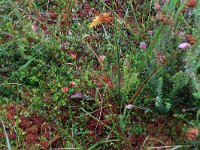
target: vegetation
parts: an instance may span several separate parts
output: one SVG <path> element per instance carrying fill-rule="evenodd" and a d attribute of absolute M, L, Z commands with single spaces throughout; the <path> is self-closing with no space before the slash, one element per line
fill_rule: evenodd
<path fill-rule="evenodd" d="M 77 149 L 157 149 L 198 149 L 200 141 L 199 135 L 200 125 L 200 46 L 199 42 L 200 38 L 200 3 L 195 0 L 138 0 L 132 1 L 106 0 L 94 1 L 76 0 L 0 0 L 0 132 L 0 149 L 50 149 L 54 148 Z"/>

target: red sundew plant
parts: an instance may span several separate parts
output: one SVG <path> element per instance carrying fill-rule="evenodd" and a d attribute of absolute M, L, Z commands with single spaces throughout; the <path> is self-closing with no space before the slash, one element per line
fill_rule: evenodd
<path fill-rule="evenodd" d="M 189 140 L 193 140 L 196 139 L 199 133 L 198 128 L 192 128 L 188 129 L 186 136 Z"/>
<path fill-rule="evenodd" d="M 72 87 L 76 86 L 76 82 L 72 81 L 71 83 L 70 81 L 70 86 Z"/>
<path fill-rule="evenodd" d="M 70 90 L 69 89 L 68 87 L 64 87 L 61 89 L 62 93 L 66 93 Z"/>
<path fill-rule="evenodd" d="M 38 135 L 32 134 L 28 134 L 26 137 L 25 142 L 28 144 L 34 144 L 39 142 L 38 137 Z"/>

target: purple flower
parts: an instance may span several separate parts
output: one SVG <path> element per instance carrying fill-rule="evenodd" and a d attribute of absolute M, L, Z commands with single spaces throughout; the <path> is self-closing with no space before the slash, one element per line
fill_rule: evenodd
<path fill-rule="evenodd" d="M 140 42 L 140 48 L 142 49 L 146 49 L 147 48 L 147 44 L 144 42 Z"/>
<path fill-rule="evenodd" d="M 126 109 L 131 109 L 133 106 L 134 105 L 128 104 L 126 107 Z"/>
<path fill-rule="evenodd" d="M 189 43 L 185 42 L 186 43 L 181 43 L 178 47 L 182 49 L 190 48 L 191 46 Z"/>
<path fill-rule="evenodd" d="M 148 31 L 147 34 L 151 36 L 153 35 L 153 31 Z"/>

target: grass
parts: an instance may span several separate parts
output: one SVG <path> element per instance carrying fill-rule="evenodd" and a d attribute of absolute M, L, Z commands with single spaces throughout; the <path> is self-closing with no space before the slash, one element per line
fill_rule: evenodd
<path fill-rule="evenodd" d="M 185 3 L 177 0 L 167 2 L 155 1 L 118 1 L 114 0 L 102 1 L 44 1 L 25 1 L 21 0 L 15 1 L 4 1 L 0 2 L 0 102 L 0 110 L 2 124 L 0 126 L 0 149 L 92 149 L 154 149 L 158 148 L 175 149 L 199 148 L 199 138 L 195 128 L 199 128 L 199 90 L 199 25 L 199 2 L 189 2 Z M 99 15 L 102 17 L 102 13 L 110 13 L 111 19 L 92 28 L 88 28 L 95 17 Z M 186 42 L 191 45 L 187 48 L 181 49 L 179 45 Z"/>

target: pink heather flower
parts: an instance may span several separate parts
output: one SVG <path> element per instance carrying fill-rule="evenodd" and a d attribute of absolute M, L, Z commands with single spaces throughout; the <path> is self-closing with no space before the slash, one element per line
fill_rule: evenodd
<path fill-rule="evenodd" d="M 181 43 L 178 47 L 182 49 L 190 48 L 191 45 L 189 43 L 185 42 L 186 43 Z"/>
<path fill-rule="evenodd" d="M 151 36 L 153 35 L 153 31 L 148 31 L 147 34 Z"/>
<path fill-rule="evenodd" d="M 147 48 L 147 44 L 144 42 L 140 42 L 140 48 L 142 49 L 146 49 Z"/>
<path fill-rule="evenodd" d="M 68 87 L 64 87 L 61 89 L 62 93 L 67 93 L 69 89 Z"/>
<path fill-rule="evenodd" d="M 131 109 L 133 106 L 134 105 L 128 104 L 126 107 L 126 109 Z"/>
<path fill-rule="evenodd" d="M 99 59 L 102 63 L 104 61 L 106 56 L 102 56 L 104 55 L 100 56 L 99 55 Z"/>

